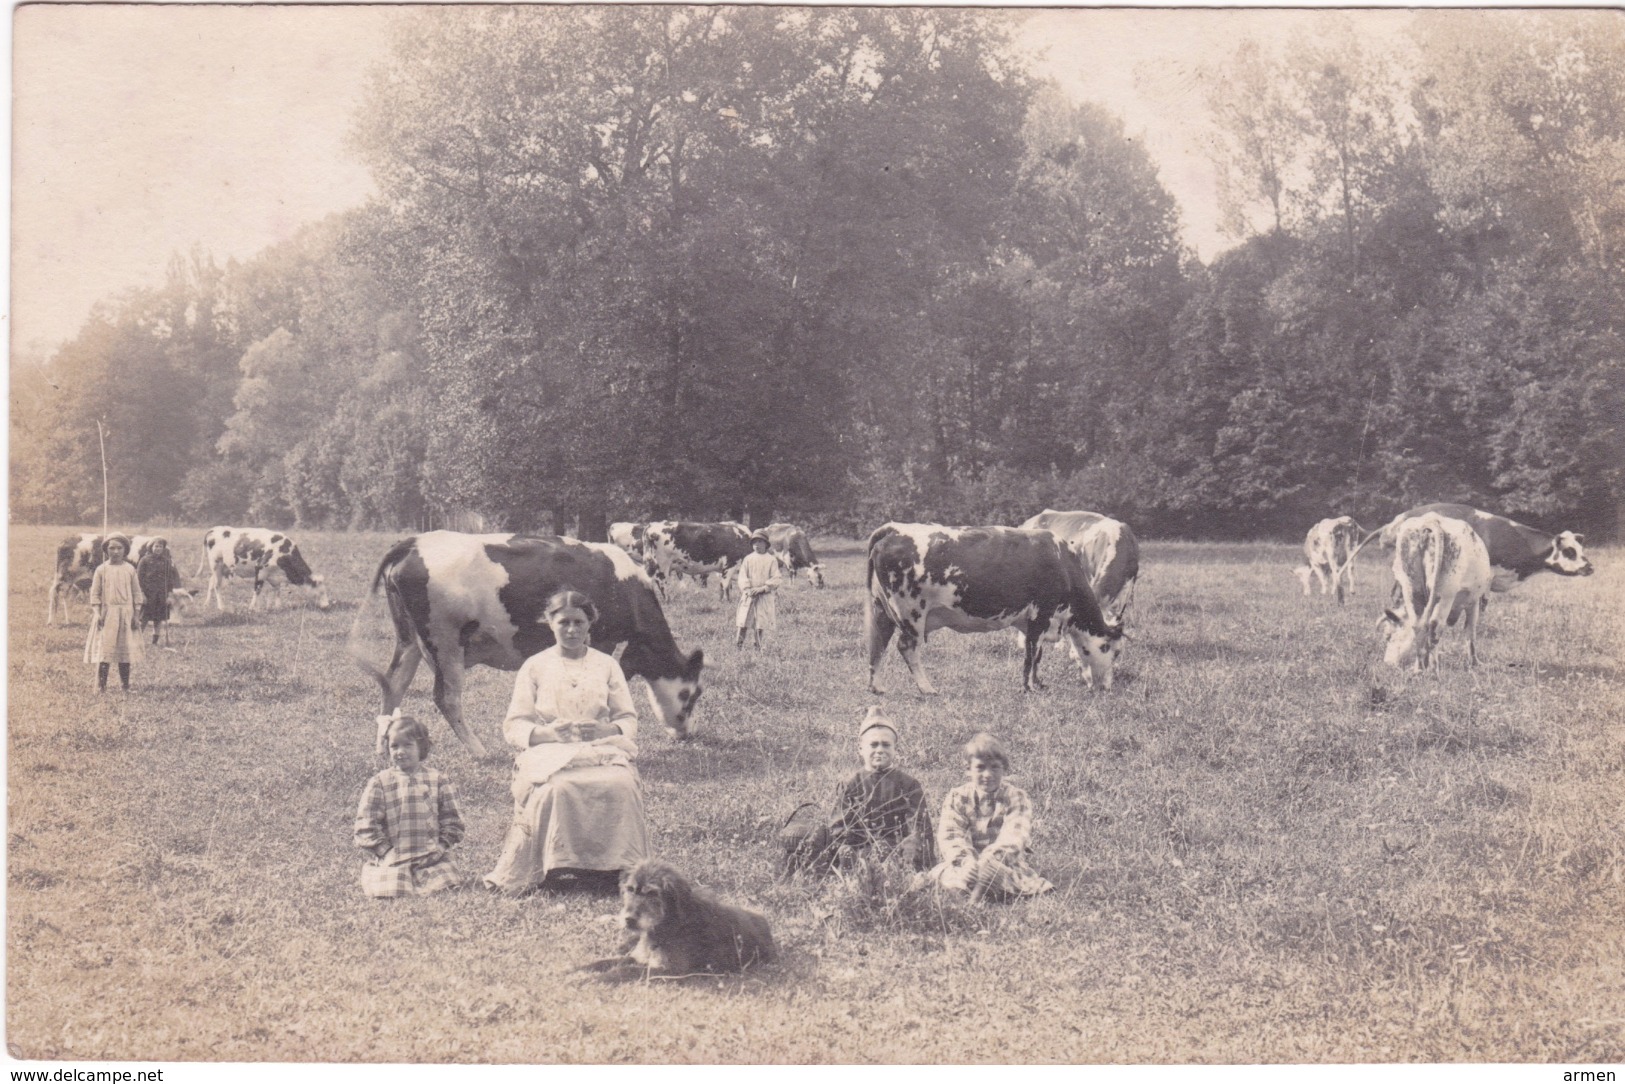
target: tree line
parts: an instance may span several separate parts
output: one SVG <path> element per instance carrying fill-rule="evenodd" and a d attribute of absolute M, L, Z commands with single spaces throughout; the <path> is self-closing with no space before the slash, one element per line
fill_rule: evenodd
<path fill-rule="evenodd" d="M 776 517 L 857 533 L 889 518 L 1016 523 L 1043 506 L 1096 508 L 1130 520 L 1145 534 L 1196 537 L 1295 535 L 1320 516 L 1347 510 L 1374 520 L 1422 500 L 1453 499 L 1582 530 L 1611 531 L 1624 502 L 1621 243 L 1625 193 L 1625 33 L 1606 12 L 1419 12 L 1405 53 L 1371 53 L 1340 15 L 1276 55 L 1252 43 L 1212 64 L 1207 105 L 1232 248 L 1204 267 L 1179 241 L 1177 208 L 1145 151 L 1116 117 L 1037 78 L 1012 42 L 1012 13 L 953 9 L 642 8 L 614 6 L 425 9 L 403 18 L 354 122 L 354 142 L 377 178 L 378 197 L 239 264 L 177 254 L 163 286 L 106 299 L 54 356 L 13 370 L 11 513 L 22 521 L 97 522 L 102 498 L 97 422 L 104 423 L 115 520 L 401 528 L 472 522 L 599 535 L 609 518 Z"/>

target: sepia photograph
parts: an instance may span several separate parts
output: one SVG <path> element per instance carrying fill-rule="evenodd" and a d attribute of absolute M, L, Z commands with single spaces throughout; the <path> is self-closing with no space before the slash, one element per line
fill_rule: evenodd
<path fill-rule="evenodd" d="M 1542 1066 L 1545 1080 L 1614 1080 L 1625 1053 L 1625 19 L 1608 9 L 33 3 L 12 8 L 4 1047 L 13 1069 L 92 1063 L 414 1066 Z"/>

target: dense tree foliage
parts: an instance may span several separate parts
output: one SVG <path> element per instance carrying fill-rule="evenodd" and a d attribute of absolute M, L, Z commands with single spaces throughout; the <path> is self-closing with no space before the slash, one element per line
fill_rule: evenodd
<path fill-rule="evenodd" d="M 1009 13 L 949 9 L 563 7 L 425 8 L 406 17 L 356 119 L 355 141 L 377 176 L 379 199 L 224 270 L 200 254 L 174 260 L 165 286 L 104 301 L 76 337 L 42 365 L 13 366 L 13 512 L 19 518 L 96 522 L 102 497 L 97 422 L 107 437 L 113 518 L 411 527 L 478 513 L 488 523 L 601 532 L 607 519 L 662 515 L 784 517 L 860 530 L 888 517 L 1015 522 L 1042 505 L 1098 508 L 1132 518 L 1145 534 L 1293 534 L 1318 516 L 1348 510 L 1372 522 L 1413 501 L 1457 498 L 1537 521 L 1610 530 L 1624 496 L 1621 243 L 1625 220 L 1625 41 L 1618 18 L 1587 12 L 1418 13 L 1408 55 L 1371 52 L 1351 18 L 1336 15 L 1277 55 L 1256 42 L 1214 62 L 1210 119 L 1225 222 L 1239 243 L 1204 268 L 1180 247 L 1177 209 L 1142 146 L 1113 115 L 1034 78 L 1009 41 Z"/>

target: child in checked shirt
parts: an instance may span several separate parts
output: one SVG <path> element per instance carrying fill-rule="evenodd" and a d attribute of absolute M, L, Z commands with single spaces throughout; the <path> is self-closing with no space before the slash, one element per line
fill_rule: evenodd
<path fill-rule="evenodd" d="M 463 878 L 448 850 L 463 838 L 464 828 L 452 782 L 436 769 L 423 765 L 431 746 L 426 727 L 412 716 L 397 716 L 389 725 L 386 736 L 391 766 L 370 779 L 361 797 L 354 830 L 355 843 L 368 857 L 360 878 L 365 895 L 380 898 L 427 894 L 461 885 Z"/>
<path fill-rule="evenodd" d="M 969 781 L 946 794 L 937 831 L 937 846 L 943 861 L 926 876 L 946 889 L 968 892 L 973 900 L 1037 895 L 1051 891 L 1054 886 L 1028 865 L 1032 826 L 1032 804 L 1026 792 L 1002 781 L 1010 761 L 994 737 L 986 732 L 980 732 L 963 747 Z"/>

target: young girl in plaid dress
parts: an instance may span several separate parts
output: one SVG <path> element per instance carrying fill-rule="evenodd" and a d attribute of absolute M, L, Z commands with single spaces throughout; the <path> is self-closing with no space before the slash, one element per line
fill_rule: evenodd
<path fill-rule="evenodd" d="M 946 794 L 937 831 L 937 848 L 943 861 L 926 875 L 944 888 L 968 892 L 974 900 L 1043 894 L 1052 890 L 1053 885 L 1031 868 L 1026 857 L 1031 850 L 1032 804 L 1026 792 L 1002 781 L 1010 762 L 995 738 L 987 732 L 980 732 L 963 747 L 969 781 Z"/>
<path fill-rule="evenodd" d="M 436 769 L 423 765 L 431 746 L 426 727 L 412 716 L 397 716 L 389 725 L 386 735 L 391 766 L 370 779 L 362 795 L 354 828 L 355 844 L 369 857 L 362 871 L 361 883 L 365 895 L 381 898 L 427 894 L 460 885 L 463 879 L 448 850 L 463 838 L 464 828 L 452 782 Z"/>

